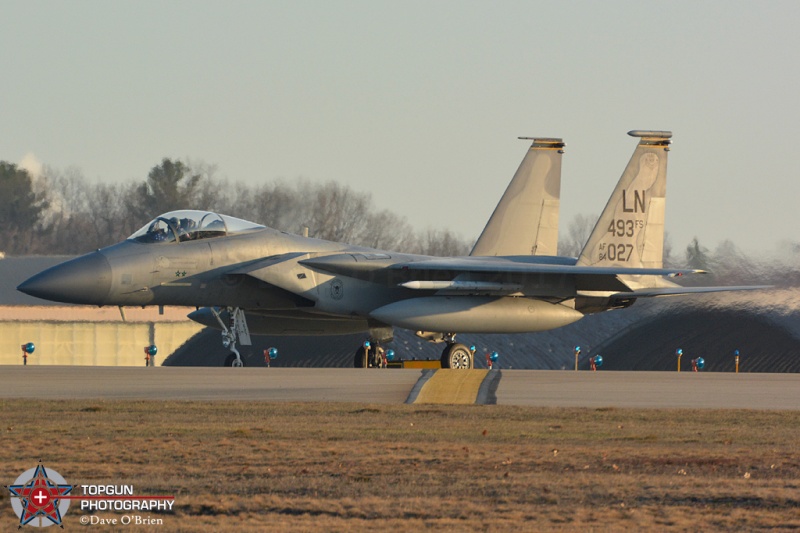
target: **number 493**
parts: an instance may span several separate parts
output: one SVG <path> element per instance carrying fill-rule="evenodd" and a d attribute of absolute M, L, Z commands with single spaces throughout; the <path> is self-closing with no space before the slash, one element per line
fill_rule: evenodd
<path fill-rule="evenodd" d="M 608 230 L 608 232 L 617 237 L 632 237 L 636 229 L 643 227 L 643 220 L 631 220 L 617 219 L 611 221 Z"/>

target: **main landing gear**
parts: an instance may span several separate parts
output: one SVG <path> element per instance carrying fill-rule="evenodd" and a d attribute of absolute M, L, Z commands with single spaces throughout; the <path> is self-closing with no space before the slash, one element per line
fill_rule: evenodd
<path fill-rule="evenodd" d="M 225 308 L 229 318 L 227 326 L 216 309 L 212 307 L 212 312 L 222 328 L 222 345 L 232 351 L 225 359 L 224 366 L 229 367 L 244 367 L 245 363 L 236 347 L 237 336 L 242 346 L 248 346 L 252 344 L 243 309 L 237 308 Z"/>
<path fill-rule="evenodd" d="M 417 332 L 417 336 L 436 343 L 446 342 L 446 346 L 442 352 L 440 359 L 441 368 L 452 369 L 474 369 L 474 361 L 475 347 L 456 343 L 454 333 L 435 333 Z M 354 368 L 381 368 L 387 364 L 387 356 L 379 341 L 375 340 L 377 336 L 371 335 L 370 340 L 366 341 L 356 351 L 354 355 Z M 386 340 L 390 337 L 383 336 L 379 338 Z"/>
<path fill-rule="evenodd" d="M 384 350 L 378 342 L 367 341 L 355 352 L 354 363 L 354 368 L 380 368 L 384 366 L 385 354 Z"/>
<path fill-rule="evenodd" d="M 455 334 L 450 334 L 445 337 L 446 346 L 443 351 L 440 360 L 442 368 L 459 369 L 472 369 L 474 366 L 474 351 L 465 345 L 461 344 L 455 342 Z"/>

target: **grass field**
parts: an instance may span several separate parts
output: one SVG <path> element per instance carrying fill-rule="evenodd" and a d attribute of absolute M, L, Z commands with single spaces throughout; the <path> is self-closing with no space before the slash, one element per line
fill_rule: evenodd
<path fill-rule="evenodd" d="M 800 412 L 789 411 L 565 409 L 498 406 L 430 406 L 252 402 L 42 401 L 0 401 L 3 486 L 39 462 L 63 475 L 69 484 L 132 484 L 139 495 L 175 494 L 173 513 L 134 513 L 164 520 L 162 525 L 147 528 L 162 531 L 302 531 L 415 530 L 423 528 L 460 531 L 673 529 L 677 530 L 800 529 Z M 15 530 L 18 521 L 11 508 L 7 489 L 0 499 L 0 530 Z M 67 529 L 81 528 L 77 501 L 63 519 Z M 101 512 L 100 518 L 120 517 L 122 513 Z"/>

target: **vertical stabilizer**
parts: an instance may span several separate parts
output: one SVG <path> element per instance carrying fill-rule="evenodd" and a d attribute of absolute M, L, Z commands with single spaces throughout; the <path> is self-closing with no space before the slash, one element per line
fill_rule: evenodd
<path fill-rule="evenodd" d="M 532 144 L 470 254 L 476 256 L 547 255 L 556 255 L 557 250 L 561 176 L 561 160 L 565 143 L 560 139 L 534 138 Z"/>
<path fill-rule="evenodd" d="M 627 133 L 640 140 L 614 191 L 578 259 L 577 265 L 661 268 L 663 255 L 667 157 L 672 132 L 635 130 Z"/>

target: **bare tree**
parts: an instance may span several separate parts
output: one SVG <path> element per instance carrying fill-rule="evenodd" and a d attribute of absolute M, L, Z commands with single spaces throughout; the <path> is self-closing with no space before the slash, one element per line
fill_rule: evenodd
<path fill-rule="evenodd" d="M 687 247 L 686 250 L 686 262 L 688 267 L 692 269 L 707 270 L 711 270 L 712 262 L 708 248 L 700 245 L 696 236 Z"/>
<path fill-rule="evenodd" d="M 417 240 L 412 228 L 405 218 L 387 210 L 376 213 L 372 213 L 367 216 L 366 224 L 359 243 L 361 245 L 373 248 L 396 251 L 408 251 L 416 246 Z"/>
<path fill-rule="evenodd" d="M 588 215 L 578 214 L 570 221 L 567 234 L 559 243 L 559 255 L 571 257 L 577 257 L 583 249 L 598 219 L 598 215 Z"/>
<path fill-rule="evenodd" d="M 187 174 L 194 177 L 198 177 L 192 197 L 188 198 L 191 202 L 179 207 L 183 209 L 193 209 L 214 211 L 234 215 L 227 207 L 236 186 L 231 185 L 229 180 L 217 177 L 218 169 L 217 165 L 198 160 L 187 160 L 185 164 Z"/>
<path fill-rule="evenodd" d="M 671 239 L 669 233 L 665 231 L 664 237 L 663 250 L 662 263 L 664 267 L 674 267 L 672 255 L 672 244 Z"/>
<path fill-rule="evenodd" d="M 464 256 L 468 254 L 471 247 L 469 243 L 464 240 L 448 229 L 441 230 L 428 228 L 421 236 L 420 243 L 416 253 L 435 256 Z"/>
<path fill-rule="evenodd" d="M 749 283 L 760 275 L 759 270 L 761 270 L 755 262 L 748 257 L 730 240 L 726 239 L 719 244 L 714 250 L 710 264 L 714 271 L 717 280 L 726 284 L 744 284 Z"/>
<path fill-rule="evenodd" d="M 250 210 L 253 215 L 253 220 L 273 228 L 294 233 L 301 233 L 304 226 L 308 225 L 311 218 L 311 203 L 305 195 L 311 194 L 311 186 L 302 180 L 292 186 L 282 181 L 258 187 L 255 191 L 247 193 L 242 199 L 241 203 L 245 205 L 252 204 Z"/>
<path fill-rule="evenodd" d="M 164 159 L 159 166 L 153 167 L 146 181 L 117 184 L 89 183 L 78 169 L 72 167 L 62 172 L 46 166 L 42 177 L 34 183 L 35 191 L 47 191 L 53 201 L 43 211 L 34 238 L 22 237 L 7 228 L 0 233 L 1 238 L 28 242 L 27 253 L 81 253 L 117 242 L 130 235 L 158 214 L 174 209 L 205 209 L 227 214 L 293 233 L 301 233 L 306 226 L 314 237 L 380 249 L 434 255 L 467 255 L 470 243 L 448 230 L 432 229 L 416 232 L 404 217 L 376 205 L 368 193 L 356 192 L 347 186 L 332 182 L 319 184 L 302 179 L 292 182 L 280 181 L 253 186 L 216 178 L 216 166 L 196 162 L 186 163 Z"/>

